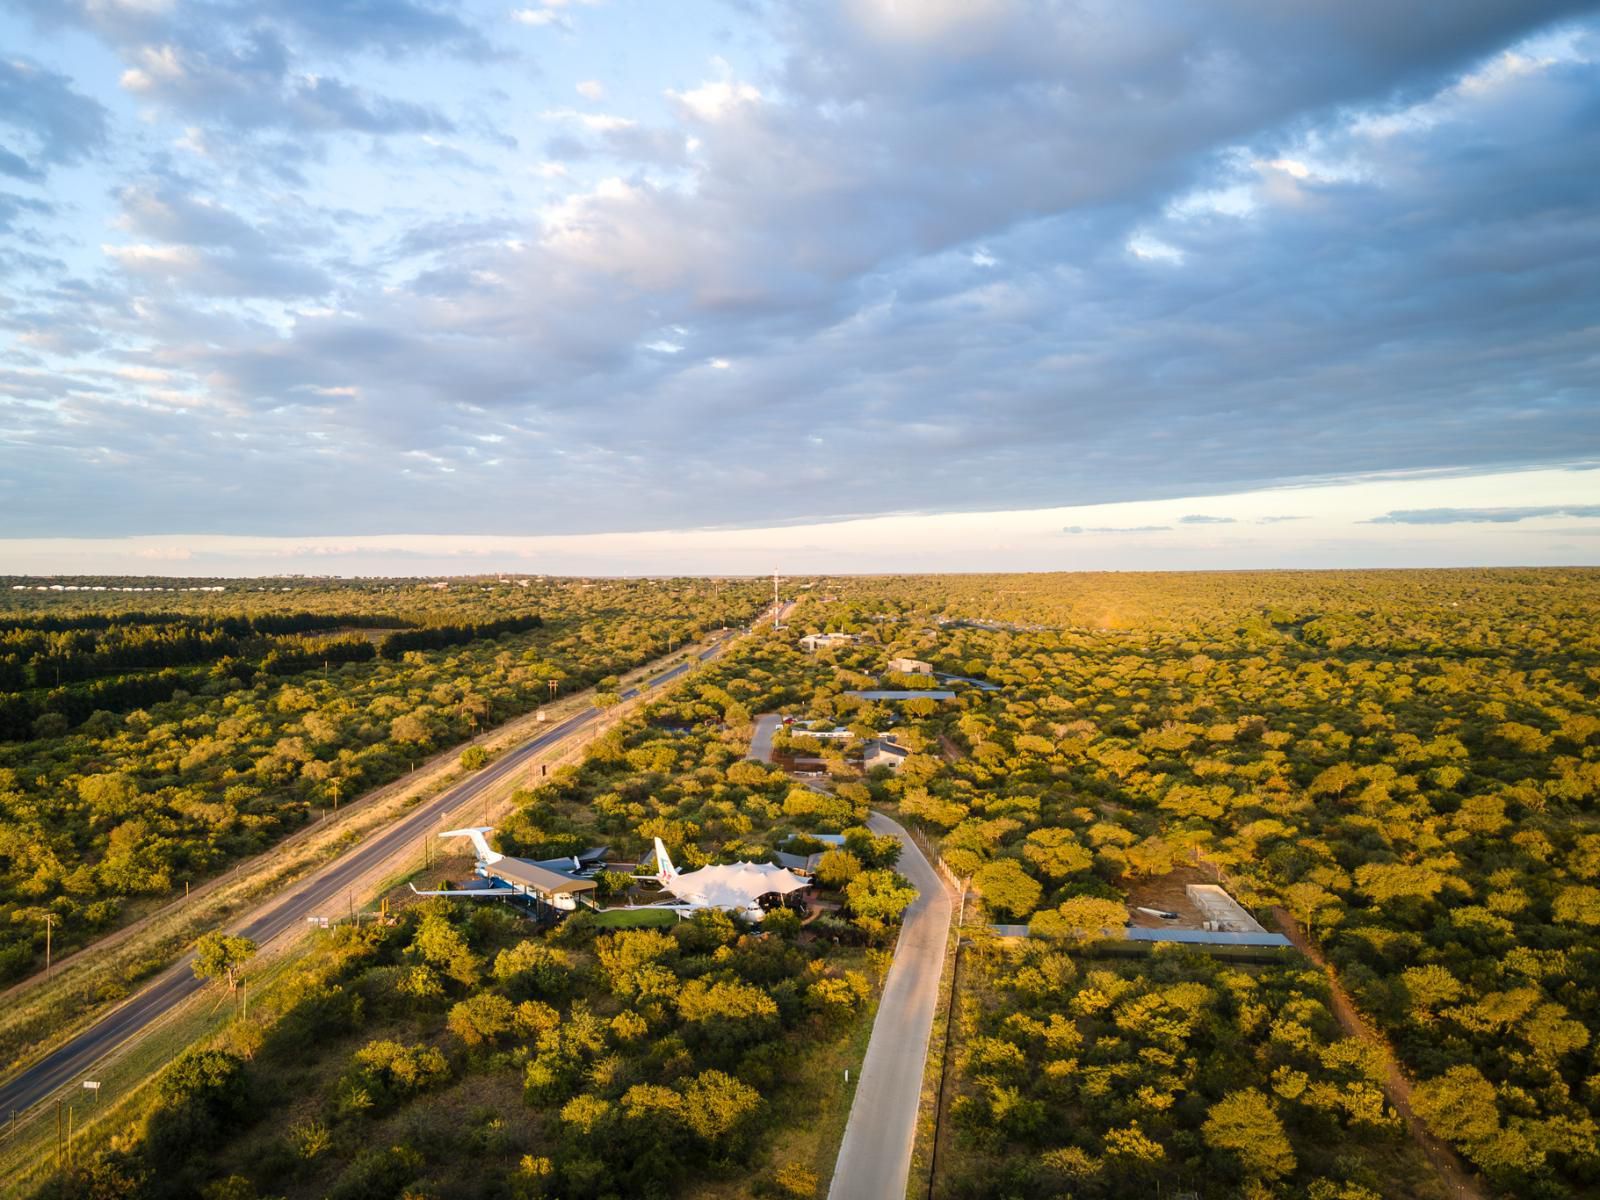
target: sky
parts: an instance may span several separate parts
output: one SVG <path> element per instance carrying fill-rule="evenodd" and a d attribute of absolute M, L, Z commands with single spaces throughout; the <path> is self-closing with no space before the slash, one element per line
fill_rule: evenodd
<path fill-rule="evenodd" d="M 1468 0 L 1399 9 L 1389 0 L 920 0 L 639 0 L 0 0 L 0 573 L 425 573 L 490 569 L 593 572 L 1066 569 L 1600 563 L 1600 5 L 1559 0 Z"/>

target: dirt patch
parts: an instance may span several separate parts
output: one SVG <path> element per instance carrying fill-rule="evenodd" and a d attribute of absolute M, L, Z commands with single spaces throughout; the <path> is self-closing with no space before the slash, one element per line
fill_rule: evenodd
<path fill-rule="evenodd" d="M 1180 867 L 1162 876 L 1122 880 L 1130 911 L 1130 925 L 1138 928 L 1202 929 L 1205 915 L 1188 897 L 1186 889 L 1189 884 L 1211 884 L 1215 881 L 1208 872 L 1194 867 Z M 1136 911 L 1140 906 L 1178 913 L 1177 920 L 1165 920 L 1150 914 Z"/>

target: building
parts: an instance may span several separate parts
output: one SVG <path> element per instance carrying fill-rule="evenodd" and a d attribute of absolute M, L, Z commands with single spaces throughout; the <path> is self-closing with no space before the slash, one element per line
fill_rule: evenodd
<path fill-rule="evenodd" d="M 917 699 L 929 699 L 937 701 L 956 699 L 956 692 L 948 689 L 867 689 L 848 691 L 846 695 L 869 701 L 901 701 Z"/>
<path fill-rule="evenodd" d="M 506 887 L 523 896 L 538 900 L 559 910 L 570 911 L 574 909 L 582 893 L 593 891 L 598 887 L 593 880 L 578 878 L 523 860 L 504 857 L 493 863 L 480 865 L 476 871 L 495 885 Z"/>
<path fill-rule="evenodd" d="M 859 639 L 854 635 L 843 633 L 813 633 L 799 639 L 799 645 L 809 652 L 845 645 L 855 645 Z"/>
<path fill-rule="evenodd" d="M 888 671 L 906 674 L 914 674 L 933 675 L 932 665 L 925 661 L 902 657 L 890 659 L 887 666 Z"/>
<path fill-rule="evenodd" d="M 1187 884 L 1184 889 L 1188 900 L 1201 915 L 1201 927 L 1203 931 L 1232 934 L 1262 934 L 1267 932 L 1253 916 L 1222 888 L 1213 884 Z"/>
<path fill-rule="evenodd" d="M 865 742 L 862 761 L 863 770 L 869 771 L 877 767 L 886 766 L 897 773 L 911 752 L 893 742 L 879 738 Z"/>

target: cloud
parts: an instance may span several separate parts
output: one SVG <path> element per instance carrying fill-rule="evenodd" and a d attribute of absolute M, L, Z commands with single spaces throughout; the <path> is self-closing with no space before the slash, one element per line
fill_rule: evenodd
<path fill-rule="evenodd" d="M 52 167 L 80 162 L 103 146 L 107 138 L 107 112 L 100 103 L 74 89 L 70 78 L 24 58 L 0 59 L 0 131 L 6 135 L 0 145 L 0 174 L 31 181 L 42 180 Z"/>
<path fill-rule="evenodd" d="M 1180 517 L 1180 523 L 1187 525 L 1209 525 L 1232 524 L 1236 523 L 1236 518 L 1199 514 L 1193 514 Z"/>
<path fill-rule="evenodd" d="M 305 233 L 286 221 L 269 233 L 217 202 L 199 194 L 187 180 L 177 177 L 146 181 L 125 187 L 120 196 L 122 211 L 119 226 L 139 241 L 103 246 L 106 256 L 145 287 L 158 282 L 194 293 L 211 296 L 288 296 L 321 295 L 332 289 L 332 281 L 322 269 L 280 252 L 280 247 L 293 248 L 307 241 Z"/>
<path fill-rule="evenodd" d="M 1171 531 L 1173 527 L 1166 525 L 1145 525 L 1141 526 L 1111 527 L 1096 527 L 1068 526 L 1063 528 L 1063 533 L 1074 535 L 1085 534 L 1138 534 Z"/>
<path fill-rule="evenodd" d="M 753 85 L 728 79 L 705 82 L 694 89 L 680 92 L 672 90 L 667 91 L 668 97 L 678 103 L 691 116 L 701 122 L 716 122 L 727 117 L 740 107 L 760 103 L 763 94 Z"/>
<path fill-rule="evenodd" d="M 122 86 L 135 95 L 190 117 L 201 117 L 243 130 L 282 129 L 315 132 L 351 131 L 378 135 L 408 132 L 449 132 L 454 122 L 429 106 L 381 97 L 335 78 L 294 73 L 289 49 L 274 32 L 257 29 L 234 44 L 141 46 L 133 52 L 134 63 L 121 77 Z"/>
<path fill-rule="evenodd" d="M 202 124 L 219 124 L 235 130 L 286 130 L 307 133 L 347 130 L 371 134 L 450 130 L 454 124 L 435 108 L 390 98 L 329 75 L 300 69 L 290 38 L 336 53 L 373 49 L 393 56 L 426 45 L 435 52 L 452 49 L 481 58 L 488 44 L 453 16 L 399 0 L 379 5 L 352 0 L 276 0 L 273 4 L 249 6 L 179 0 L 169 4 L 131 5 L 91 0 L 18 0 L 42 25 L 81 24 L 104 40 L 126 63 L 118 82 L 130 94 Z M 6 110 L 4 84 L 0 81 L 0 113 Z M 78 123 L 91 124 L 91 115 L 84 110 Z"/>
<path fill-rule="evenodd" d="M 0 192 L 0 234 L 9 233 L 14 229 L 19 218 L 25 215 L 34 216 L 47 216 L 57 212 L 56 206 L 45 201 L 4 192 Z"/>
<path fill-rule="evenodd" d="M 1471 523 L 1505 524 L 1540 518 L 1557 517 L 1600 518 L 1600 506 L 1587 504 L 1481 508 L 1438 508 L 1391 511 L 1366 523 L 1373 524 L 1436 525 Z"/>
<path fill-rule="evenodd" d="M 444 49 L 477 60 L 489 56 L 489 44 L 483 34 L 440 6 L 391 0 L 374 3 L 369 0 L 272 0 L 268 3 L 236 3 L 227 7 L 241 18 L 270 19 L 299 34 L 315 47 L 336 52 L 376 49 L 391 56 Z"/>
<path fill-rule="evenodd" d="M 1258 523 L 1267 525 L 1299 521 L 1309 519 L 1301 515 L 1272 515 L 1264 517 L 1258 519 Z"/>
<path fill-rule="evenodd" d="M 535 27 L 552 26 L 570 30 L 570 23 L 560 13 L 547 8 L 526 8 L 513 10 L 510 18 L 515 22 L 526 26 Z"/>
<path fill-rule="evenodd" d="M 373 51 L 389 56 L 440 51 L 479 60 L 490 56 L 487 39 L 478 31 L 440 5 L 402 0 L 205 0 L 10 0 L 12 7 L 28 12 L 41 27 L 81 26 L 119 47 L 190 39 L 200 30 L 230 28 L 270 28 L 316 49 L 341 55 Z"/>
<path fill-rule="evenodd" d="M 20 407 L 1 472 L 53 500 L 7 520 L 52 533 L 84 533 L 109 520 L 156 531 L 189 519 L 198 493 L 215 528 L 315 532 L 336 511 L 352 530 L 384 529 L 399 504 L 434 528 L 587 530 L 1157 500 L 1377 472 L 1565 462 L 1600 438 L 1591 314 L 1599 309 L 1600 85 L 1583 43 L 1538 55 L 1520 40 L 1578 6 L 1460 0 L 1420 30 L 1374 0 L 1262 8 L 1244 0 L 1205 6 L 855 3 L 741 7 L 678 31 L 686 55 L 657 56 L 600 113 L 550 107 L 552 90 L 494 55 L 459 65 L 473 51 L 430 18 L 492 22 L 485 39 L 513 35 L 506 12 L 413 2 L 361 32 L 360 4 L 130 4 L 37 2 L 34 11 L 89 27 L 129 72 L 111 139 L 84 194 L 116 196 L 122 224 L 108 235 L 98 208 L 15 214 L 61 257 L 8 277 L 0 338 L 38 403 Z M 25 51 L 58 75 L 71 47 L 47 28 Z M 540 168 L 538 112 L 559 113 L 553 161 Z M 110 362 L 165 371 L 163 382 L 93 374 Z M 763 53 L 703 70 L 691 64 L 759 43 Z M 492 131 L 535 129 L 532 159 Z M 78 488 L 84 456 L 105 450 L 94 487 Z M 31 169 L 41 157 L 32 134 L 8 145 Z M 620 47 L 596 18 L 597 63 Z M 1128 245 L 1170 248 L 1166 261 L 1137 258 Z M 1532 65 L 1491 70 L 1512 49 Z"/>

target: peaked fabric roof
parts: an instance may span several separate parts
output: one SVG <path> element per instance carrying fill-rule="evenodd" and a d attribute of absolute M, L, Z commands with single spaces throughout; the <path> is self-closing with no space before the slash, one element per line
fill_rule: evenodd
<path fill-rule="evenodd" d="M 800 878 L 785 868 L 769 864 L 740 863 L 710 866 L 682 874 L 665 886 L 666 890 L 681 899 L 698 899 L 714 907 L 745 908 L 755 903 L 761 896 L 771 893 L 785 894 L 808 886 L 809 881 Z"/>

